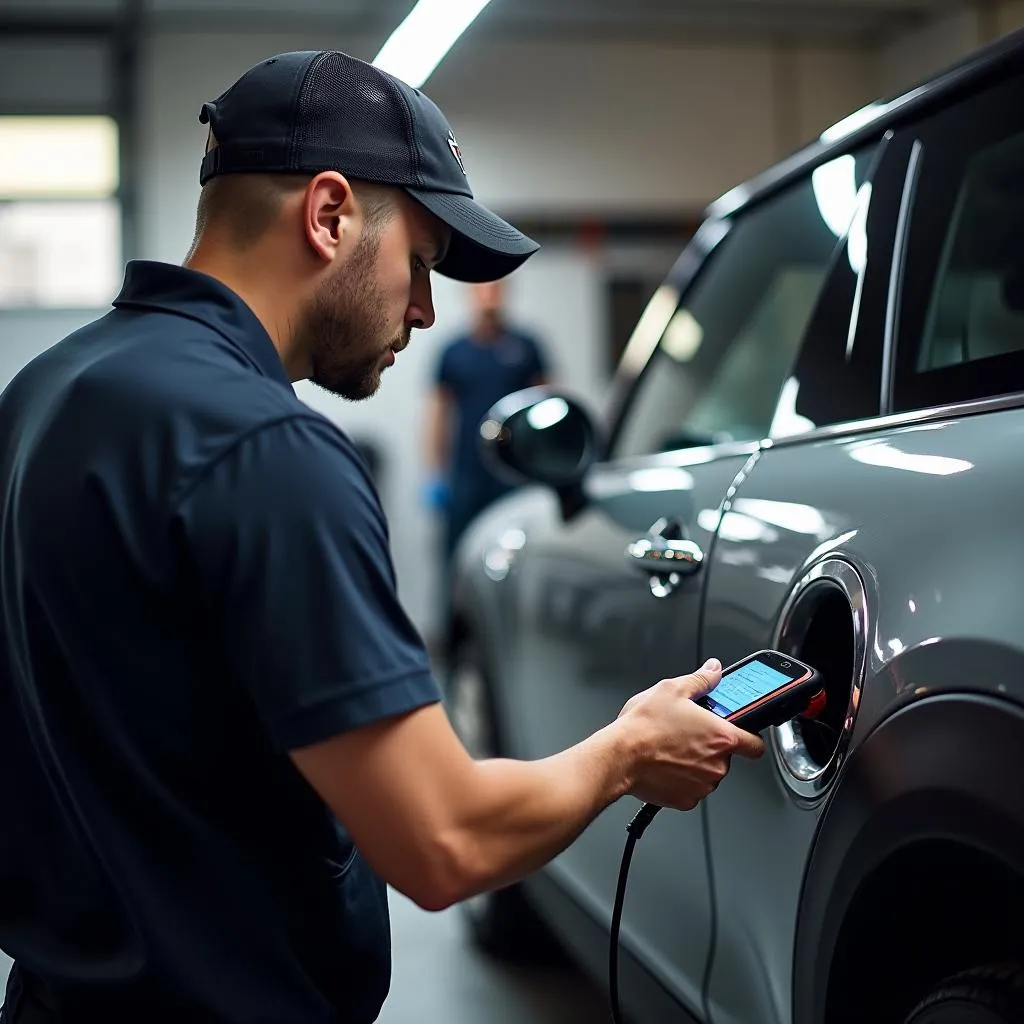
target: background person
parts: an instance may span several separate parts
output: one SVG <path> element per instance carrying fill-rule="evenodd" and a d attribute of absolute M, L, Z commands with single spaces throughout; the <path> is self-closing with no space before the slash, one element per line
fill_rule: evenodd
<path fill-rule="evenodd" d="M 443 545 L 444 569 L 447 574 L 452 554 L 466 528 L 481 511 L 515 487 L 492 472 L 481 457 L 478 429 L 490 407 L 511 393 L 549 382 L 548 358 L 538 338 L 512 324 L 506 312 L 506 291 L 502 281 L 468 286 L 473 316 L 469 332 L 450 341 L 441 354 L 428 404 L 426 431 L 426 461 L 428 476 L 424 497 L 429 507 L 441 515 L 444 523 Z"/>

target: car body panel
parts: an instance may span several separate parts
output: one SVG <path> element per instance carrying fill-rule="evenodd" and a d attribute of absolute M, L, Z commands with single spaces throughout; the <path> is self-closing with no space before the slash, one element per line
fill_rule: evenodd
<path fill-rule="evenodd" d="M 972 417 L 767 449 L 744 481 L 723 520 L 712 561 L 705 614 L 704 651 L 730 661 L 772 644 L 779 616 L 792 585 L 815 561 L 838 556 L 851 562 L 865 583 L 869 629 L 867 668 L 853 735 L 853 748 L 885 718 L 908 701 L 941 692 L 996 692 L 1024 705 L 1024 651 L 1017 575 L 1003 570 L 1024 557 L 1024 530 L 1020 525 L 1019 447 L 1024 443 L 1024 410 L 1011 410 L 993 417 Z M 715 1024 L 757 1020 L 773 1024 L 789 1021 L 792 950 L 805 864 L 813 844 L 820 809 L 803 806 L 781 781 L 774 757 L 752 764 L 739 761 L 707 809 L 709 843 L 715 870 L 718 945 L 710 990 Z M 987 653 L 977 664 L 952 660 L 960 650 Z M 1001 677 L 992 676 L 1002 657 Z M 992 535 L 1006 540 L 992 546 Z"/>
<path fill-rule="evenodd" d="M 1003 860 L 1021 858 L 1024 817 L 1019 786 L 1006 785 L 1023 767 L 1024 651 L 1017 568 L 1024 553 L 1018 449 L 1024 439 L 1024 390 L 997 381 L 993 396 L 891 415 L 903 344 L 916 349 L 917 336 L 902 337 L 906 243 L 913 234 L 918 173 L 941 162 L 942 119 L 925 124 L 925 147 L 911 122 L 1019 72 L 1023 32 L 896 100 L 880 103 L 710 207 L 709 219 L 669 276 L 662 301 L 673 303 L 691 287 L 733 221 L 825 163 L 883 137 L 866 211 L 866 263 L 856 270 L 850 234 L 841 241 L 789 382 L 822 398 L 823 420 L 735 450 L 713 446 L 595 466 L 584 480 L 585 506 L 566 518 L 555 495 L 532 487 L 477 522 L 459 556 L 458 607 L 484 636 L 510 755 L 536 758 L 570 745 L 612 720 L 630 694 L 715 656 L 727 663 L 782 643 L 796 588 L 826 565 L 841 565 L 858 583 L 859 658 L 850 672 L 846 738 L 820 791 L 796 785 L 782 764 L 786 730 L 772 731 L 769 754 L 757 763 L 736 759 L 730 775 L 697 815 L 662 814 L 636 849 L 624 917 L 623 998 L 644 1024 L 667 1021 L 666 999 L 707 1024 L 823 1024 L 835 942 L 861 882 L 882 858 L 922 835 L 978 844 Z M 526 884 L 545 915 L 591 972 L 600 974 L 625 825 L 637 804 L 624 801 L 608 809 L 574 845 Z M 657 519 L 675 514 L 705 551 L 704 569 L 667 598 L 655 599 L 622 551 Z M 639 328 L 616 375 L 603 429 L 614 442 L 657 341 Z M 848 365 L 860 357 L 858 419 L 842 423 L 829 402 L 845 410 L 843 360 L 802 360 L 831 337 L 840 338 Z M 982 139 L 1001 101 L 1015 125 L 1021 80 L 987 93 Z M 972 809 L 980 805 L 1002 817 L 990 828 Z M 928 754 L 930 736 L 953 756 Z M 985 749 L 986 729 L 998 749 Z"/>
<path fill-rule="evenodd" d="M 725 454 L 698 449 L 596 469 L 586 481 L 588 506 L 569 522 L 535 523 L 516 570 L 518 644 L 506 670 L 505 684 L 514 688 L 517 700 L 509 706 L 507 725 L 517 755 L 536 759 L 568 747 L 609 724 L 634 693 L 696 662 L 704 572 L 683 579 L 668 598 L 655 598 L 647 575 L 626 558 L 627 544 L 646 535 L 660 518 L 678 519 L 687 537 L 709 551 L 723 498 L 758 446 L 748 444 Z M 702 868 L 704 841 L 699 815 L 667 817 L 659 826 L 659 840 L 637 850 L 629 904 L 623 918 L 622 939 L 690 1009 L 700 1008 L 702 970 L 708 953 L 711 909 L 707 880 Z M 546 868 L 603 920 L 609 919 L 629 807 L 618 803 L 600 815 L 574 844 Z"/>

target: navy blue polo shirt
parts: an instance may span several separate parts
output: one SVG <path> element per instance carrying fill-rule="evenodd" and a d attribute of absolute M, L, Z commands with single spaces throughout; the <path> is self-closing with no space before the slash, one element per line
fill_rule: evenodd
<path fill-rule="evenodd" d="M 480 454 L 479 426 L 492 406 L 508 395 L 532 386 L 548 372 L 541 346 L 531 335 L 507 328 L 500 336 L 484 344 L 468 336 L 456 338 L 445 348 L 437 369 L 436 382 L 448 389 L 453 398 L 457 416 L 451 464 L 453 491 L 505 491 L 509 486 L 494 475 L 485 464 Z"/>
<path fill-rule="evenodd" d="M 110 313 L 45 352 L 22 371 L 0 398 L 0 769 L 0 947 L 18 961 L 12 979 L 64 1008 L 70 1021 L 361 1023 L 375 1020 L 391 982 L 387 891 L 288 757 L 288 751 L 440 700 L 423 643 L 399 603 L 384 516 L 362 455 L 340 430 L 297 398 L 267 332 L 238 296 L 210 277 L 177 266 L 135 262 Z"/>

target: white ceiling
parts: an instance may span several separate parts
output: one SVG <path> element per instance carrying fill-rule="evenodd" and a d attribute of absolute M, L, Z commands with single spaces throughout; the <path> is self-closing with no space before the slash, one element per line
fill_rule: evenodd
<path fill-rule="evenodd" d="M 612 38 L 678 38 L 693 35 L 780 37 L 795 39 L 869 40 L 878 38 L 945 11 L 968 6 L 968 0 L 493 0 L 471 31 L 501 36 L 565 39 L 600 36 Z M 240 28 L 268 28 L 305 21 L 320 26 L 336 25 L 350 31 L 387 34 L 412 7 L 412 0 L 0 0 L 0 25 L 37 24 L 52 27 L 108 17 L 135 4 L 153 22 L 181 27 Z"/>

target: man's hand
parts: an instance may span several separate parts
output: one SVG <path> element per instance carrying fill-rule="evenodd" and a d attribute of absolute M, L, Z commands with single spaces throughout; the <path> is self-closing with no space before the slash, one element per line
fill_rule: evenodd
<path fill-rule="evenodd" d="M 633 730 L 639 741 L 637 765 L 630 786 L 631 794 L 646 802 L 680 810 L 690 810 L 714 791 L 728 772 L 732 754 L 758 759 L 764 752 L 764 742 L 697 705 L 693 699 L 713 689 L 721 679 L 721 664 L 713 659 L 695 673 L 662 681 L 630 699 L 621 711 L 618 721 Z"/>

